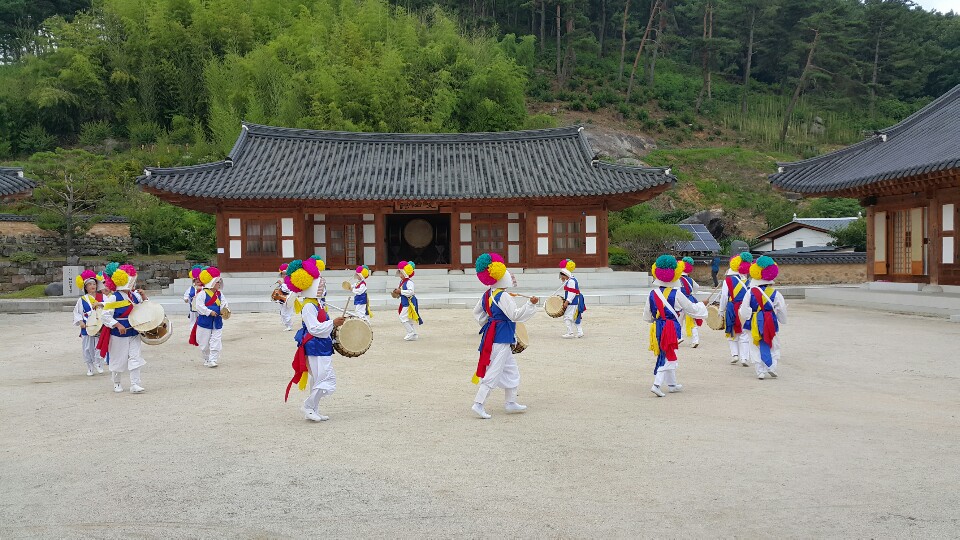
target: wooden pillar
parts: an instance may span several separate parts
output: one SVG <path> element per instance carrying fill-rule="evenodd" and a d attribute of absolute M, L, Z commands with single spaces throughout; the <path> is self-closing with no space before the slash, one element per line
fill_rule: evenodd
<path fill-rule="evenodd" d="M 451 268 L 456 269 L 460 269 L 464 268 L 464 264 L 461 260 L 460 237 L 460 219 L 459 208 L 453 206 L 450 210 L 450 260 Z"/>
<path fill-rule="evenodd" d="M 876 213 L 874 207 L 867 207 L 866 228 L 867 232 L 866 237 L 866 273 L 867 281 L 875 281 L 875 237 L 874 226 Z"/>
<path fill-rule="evenodd" d="M 609 242 L 608 221 L 608 211 L 605 203 L 598 215 L 597 232 L 598 252 L 600 260 L 597 267 L 604 267 L 609 265 L 609 261 L 608 246 Z"/>
<path fill-rule="evenodd" d="M 389 270 L 388 259 L 388 255 L 386 243 L 387 239 L 386 220 L 386 215 L 391 212 L 391 207 L 382 207 L 375 210 L 374 222 L 375 234 L 375 245 L 376 263 L 373 268 Z"/>
<path fill-rule="evenodd" d="M 928 194 L 927 219 L 927 238 L 924 239 L 927 243 L 927 262 L 929 283 L 932 285 L 939 285 L 940 279 L 940 269 L 942 261 L 942 217 L 941 200 L 936 190 L 931 190 Z"/>

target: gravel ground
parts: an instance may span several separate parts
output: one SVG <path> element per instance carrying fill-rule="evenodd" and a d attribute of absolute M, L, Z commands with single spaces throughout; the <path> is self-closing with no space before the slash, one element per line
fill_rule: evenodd
<path fill-rule="evenodd" d="M 145 348 L 144 395 L 114 394 L 107 374 L 87 378 L 68 313 L 0 317 L 0 537 L 92 538 L 301 537 L 722 537 L 960 537 L 960 363 L 957 359 L 960 325 L 933 319 L 794 303 L 782 336 L 785 344 L 779 380 L 756 380 L 752 369 L 729 365 L 722 335 L 707 329 L 700 349 L 682 348 L 679 375 L 685 391 L 658 399 L 651 394 L 652 366 L 637 308 L 595 306 L 586 313 L 584 340 L 561 340 L 562 323 L 540 314 L 528 324 L 532 346 L 520 356 L 520 401 L 530 406 L 525 414 L 505 415 L 500 390 L 486 404 L 494 418 L 480 421 L 469 411 L 475 389 L 469 380 L 476 363 L 477 329 L 468 310 L 426 309 L 420 342 L 402 342 L 403 330 L 392 312 L 376 312 L 373 349 L 359 359 L 336 358 L 338 390 L 320 406 L 332 419 L 316 425 L 303 420 L 298 407 L 306 394 L 294 391 L 288 404 L 282 401 L 295 346 L 274 314 L 237 314 L 226 325 L 221 367 L 204 369 L 182 323 L 169 343 Z"/>

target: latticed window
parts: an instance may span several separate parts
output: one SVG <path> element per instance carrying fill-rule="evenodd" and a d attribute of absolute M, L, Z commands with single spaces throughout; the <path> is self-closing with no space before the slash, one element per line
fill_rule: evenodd
<path fill-rule="evenodd" d="M 584 240 L 583 230 L 581 220 L 563 220 L 555 219 L 553 222 L 552 235 L 553 253 L 560 254 L 577 254 L 582 253 Z"/>
<path fill-rule="evenodd" d="M 252 256 L 278 256 L 277 221 L 273 219 L 271 220 L 247 220 L 245 231 L 246 235 L 245 254 Z"/>

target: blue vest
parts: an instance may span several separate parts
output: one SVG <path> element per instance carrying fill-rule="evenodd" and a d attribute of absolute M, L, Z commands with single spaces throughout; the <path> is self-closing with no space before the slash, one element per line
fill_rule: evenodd
<path fill-rule="evenodd" d="M 500 308 L 497 303 L 504 291 L 500 291 L 494 298 L 492 305 L 488 305 L 492 290 L 488 290 L 484 294 L 482 298 L 483 305 L 488 314 L 488 319 L 479 332 L 483 336 L 481 339 L 481 346 L 478 351 L 482 349 L 482 344 L 491 325 L 491 321 L 497 321 L 494 337 L 494 343 L 514 344 L 516 340 L 515 336 L 516 328 L 516 323 L 508 318 L 506 314 Z"/>
<path fill-rule="evenodd" d="M 294 338 L 297 343 L 304 346 L 304 351 L 307 356 L 332 356 L 334 351 L 332 337 L 325 338 L 314 336 L 304 345 L 304 341 L 309 334 L 305 323 L 302 323 L 301 328 L 296 334 Z M 302 316 L 307 316 L 316 317 L 319 322 L 325 322 L 327 318 L 325 311 L 321 316 L 319 308 L 315 313 L 307 313 L 307 305 L 313 305 L 313 303 L 305 304 L 301 312 Z"/>
<path fill-rule="evenodd" d="M 125 334 L 120 334 L 119 329 L 115 327 L 110 330 L 112 336 L 117 337 L 130 337 L 139 335 L 139 332 L 132 328 L 128 318 L 133 309 L 134 305 L 141 302 L 135 293 L 129 292 L 129 300 L 130 304 L 122 307 L 114 308 L 113 318 L 117 321 L 118 326 L 122 326 L 127 329 Z M 120 302 L 128 300 L 126 296 L 121 291 L 117 291 L 111 294 L 109 302 Z"/>
<path fill-rule="evenodd" d="M 367 303 L 367 292 L 365 291 L 364 293 L 360 294 L 354 296 L 354 305 L 368 304 Z"/>
<path fill-rule="evenodd" d="M 198 327 L 206 329 L 222 329 L 223 325 L 223 320 L 221 316 L 203 315 L 198 312 L 197 321 Z M 219 315 L 222 307 L 215 302 L 211 305 L 206 305 L 213 296 L 204 288 L 205 297 L 203 297 L 204 305 L 210 310 L 218 314 Z M 219 298 L 219 290 L 213 293 Z"/>
<path fill-rule="evenodd" d="M 86 295 L 82 296 L 81 297 L 82 310 L 86 313 L 92 314 L 93 308 L 86 299 Z M 86 328 L 80 328 L 80 335 L 81 337 L 90 335 L 86 332 Z M 93 295 L 95 300 L 97 295 Z M 85 319 L 84 322 L 86 323 L 88 319 Z"/>

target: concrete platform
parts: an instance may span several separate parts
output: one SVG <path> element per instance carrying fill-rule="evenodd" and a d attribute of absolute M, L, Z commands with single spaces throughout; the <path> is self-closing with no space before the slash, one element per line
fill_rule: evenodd
<path fill-rule="evenodd" d="M 960 322 L 960 293 L 951 292 L 955 288 L 949 288 L 950 292 L 940 292 L 930 287 L 917 284 L 879 283 L 867 283 L 855 288 L 823 288 L 806 290 L 806 301 L 813 303 L 871 309 L 890 312 L 927 315 L 947 318 L 952 321 Z"/>

